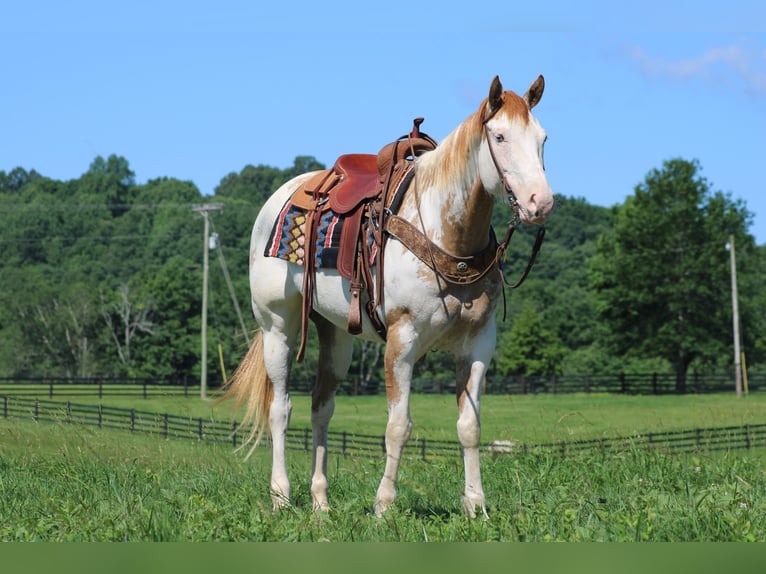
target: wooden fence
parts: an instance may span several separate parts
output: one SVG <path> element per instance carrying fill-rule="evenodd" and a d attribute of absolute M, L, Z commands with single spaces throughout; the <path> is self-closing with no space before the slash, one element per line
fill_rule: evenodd
<path fill-rule="evenodd" d="M 603 375 L 583 374 L 536 376 L 515 376 L 488 379 L 484 392 L 488 394 L 542 394 L 601 393 L 637 395 L 679 394 L 674 373 L 645 373 L 631 374 L 620 373 Z M 689 374 L 683 392 L 695 394 L 730 392 L 735 392 L 734 374 Z M 413 380 L 413 392 L 432 393 L 454 392 L 455 387 L 454 380 L 437 379 Z M 748 380 L 749 392 L 757 392 L 766 389 L 766 374 L 752 374 Z"/>
<path fill-rule="evenodd" d="M 100 399 L 106 397 L 140 397 L 146 399 L 159 396 L 181 396 L 185 397 L 199 395 L 199 383 L 192 384 L 188 378 L 173 378 L 163 379 L 141 378 L 80 378 L 45 377 L 41 378 L 0 378 L 0 394 L 32 396 L 53 398 L 60 397 L 96 396 Z"/>
<path fill-rule="evenodd" d="M 624 374 L 605 375 L 516 376 L 489 379 L 484 390 L 485 394 L 537 394 L 604 393 L 638 395 L 677 394 L 675 375 L 666 373 Z M 108 378 L 66 378 L 46 377 L 42 378 L 0 378 L 0 394 L 46 397 L 111 396 L 131 396 L 147 398 L 158 396 L 193 396 L 199 394 L 199 383 L 185 378 L 160 379 Z M 733 376 L 729 374 L 690 374 L 684 392 L 697 394 L 727 392 L 735 392 Z M 422 378 L 413 380 L 411 392 L 431 394 L 454 393 L 455 383 L 453 378 Z M 374 383 L 362 388 L 352 382 L 344 382 L 339 389 L 339 394 L 349 395 L 362 394 L 376 394 L 385 392 L 382 385 Z M 766 391 L 766 374 L 751 374 L 748 380 L 749 392 Z M 311 394 L 311 384 L 308 380 L 297 379 L 291 383 L 291 392 L 298 394 Z"/>
<path fill-rule="evenodd" d="M 45 422 L 67 423 L 113 429 L 165 438 L 183 439 L 215 443 L 228 443 L 235 447 L 241 444 L 248 429 L 241 429 L 234 423 L 98 405 L 88 405 L 4 395 L 0 397 L 0 417 L 7 419 L 14 418 Z M 566 441 L 536 445 L 501 443 L 495 442 L 484 445 L 483 450 L 490 453 L 523 452 L 549 452 L 564 455 L 586 450 L 617 451 L 633 447 L 660 448 L 676 452 L 687 452 L 747 449 L 766 446 L 766 424 L 756 424 L 651 433 L 626 437 L 604 438 L 579 441 Z M 385 436 L 329 431 L 328 450 L 346 456 L 385 456 Z M 440 441 L 421 438 L 409 441 L 407 452 L 426 460 L 430 457 L 456 456 L 461 453 L 461 446 L 455 441 Z M 287 449 L 309 452 L 312 445 L 311 429 L 290 429 L 287 438 Z"/>

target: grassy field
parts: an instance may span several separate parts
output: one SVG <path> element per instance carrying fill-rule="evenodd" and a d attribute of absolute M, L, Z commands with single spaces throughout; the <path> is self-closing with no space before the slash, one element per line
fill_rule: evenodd
<path fill-rule="evenodd" d="M 762 450 L 674 455 L 629 445 L 615 453 L 579 453 L 565 458 L 541 449 L 522 455 L 484 455 L 482 468 L 491 519 L 470 520 L 463 516 L 459 496 L 464 478 L 459 456 L 422 461 L 413 454 L 403 462 L 397 505 L 380 520 L 372 515 L 371 506 L 383 466 L 382 458 L 329 457 L 331 512 L 319 516 L 312 514 L 308 486 L 310 458 L 302 452 L 287 453 L 295 506 L 280 513 L 272 513 L 269 496 L 269 453 L 262 449 L 247 463 L 225 446 L 153 438 L 63 424 L 36 424 L 30 421 L 0 420 L 0 540 L 94 540 L 385 541 L 766 541 L 766 458 Z M 485 397 L 485 436 L 523 439 L 533 443 L 603 434 L 624 435 L 639 431 L 764 422 L 764 401 L 759 397 L 625 397 L 583 396 Z M 361 432 L 381 432 L 385 422 L 385 402 L 382 397 L 340 398 L 334 427 Z M 433 438 L 454 437 L 454 398 L 414 396 L 415 431 Z M 174 398 L 167 404 L 210 417 L 210 404 Z M 295 425 L 303 425 L 308 415 L 307 398 L 295 396 Z M 152 401 L 138 403 L 136 408 L 161 407 Z"/>
<path fill-rule="evenodd" d="M 757 393 L 738 398 L 732 394 L 629 396 L 608 394 L 526 395 L 487 395 L 482 398 L 481 408 L 482 436 L 485 442 L 496 440 L 514 440 L 529 444 L 606 437 L 630 436 L 640 433 L 766 423 L 766 393 Z M 203 401 L 199 397 L 160 396 L 147 399 L 136 397 L 107 397 L 102 401 L 104 405 L 199 418 L 229 421 L 237 416 L 227 402 L 214 407 L 215 400 Z M 411 399 L 414 438 L 424 437 L 433 440 L 457 440 L 455 427 L 457 411 L 455 396 L 414 394 Z M 338 396 L 331 430 L 377 435 L 385 432 L 387 414 L 385 395 L 370 396 Z M 291 428 L 310 428 L 310 397 L 303 395 L 294 395 Z M 70 398 L 72 402 L 91 404 L 100 402 L 95 395 Z"/>

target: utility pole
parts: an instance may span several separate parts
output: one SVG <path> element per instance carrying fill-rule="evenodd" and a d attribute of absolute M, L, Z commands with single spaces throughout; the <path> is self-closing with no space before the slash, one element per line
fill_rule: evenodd
<path fill-rule="evenodd" d="M 741 364 L 740 341 L 737 286 L 736 267 L 735 253 L 734 236 L 730 234 L 729 240 L 726 246 L 730 253 L 730 266 L 731 282 L 732 302 L 733 324 L 734 361 L 735 369 L 735 388 L 736 394 L 739 398 L 742 393 L 742 373 Z"/>
<path fill-rule="evenodd" d="M 202 213 L 204 221 L 203 284 L 202 306 L 201 349 L 200 395 L 203 400 L 207 399 L 207 317 L 208 295 L 209 255 L 209 219 L 208 212 L 213 211 L 219 211 L 223 209 L 223 204 L 217 203 L 213 204 L 194 205 L 192 209 L 195 212 Z"/>
<path fill-rule="evenodd" d="M 218 243 L 218 233 L 212 232 L 209 244 L 211 249 L 215 249 L 218 253 L 218 257 L 230 294 L 235 311 L 238 317 L 243 336 L 249 349 L 250 344 L 250 340 L 233 286 L 223 253 L 221 246 Z"/>

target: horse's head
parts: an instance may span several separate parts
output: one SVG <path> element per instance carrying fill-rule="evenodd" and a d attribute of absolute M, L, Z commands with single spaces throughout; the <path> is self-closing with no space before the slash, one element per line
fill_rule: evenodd
<path fill-rule="evenodd" d="M 485 130 L 485 142 L 480 153 L 480 176 L 486 190 L 502 198 L 509 205 L 522 222 L 542 224 L 554 209 L 554 196 L 546 177 L 543 159 L 543 148 L 547 135 L 531 111 L 540 100 L 544 89 L 544 80 L 542 74 L 532 84 L 523 98 L 510 91 L 504 91 L 498 76 L 493 80 L 487 100 L 483 104 L 482 117 Z"/>

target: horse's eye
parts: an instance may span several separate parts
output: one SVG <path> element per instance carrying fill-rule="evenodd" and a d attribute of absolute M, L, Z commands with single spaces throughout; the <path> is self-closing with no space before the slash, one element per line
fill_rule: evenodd
<path fill-rule="evenodd" d="M 494 136 L 497 143 L 501 143 L 505 141 L 505 138 L 503 134 L 495 134 L 495 136 Z"/>

